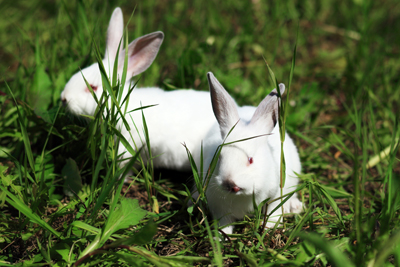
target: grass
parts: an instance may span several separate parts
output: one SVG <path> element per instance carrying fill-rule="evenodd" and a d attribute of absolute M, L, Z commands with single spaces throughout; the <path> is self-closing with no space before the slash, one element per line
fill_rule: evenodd
<path fill-rule="evenodd" d="M 99 265 L 168 266 L 192 265 L 273 266 L 278 265 L 311 266 L 400 266 L 399 197 L 397 193 L 400 187 L 399 142 L 400 65 L 399 60 L 400 5 L 396 0 L 382 1 L 232 1 L 219 2 L 191 1 L 98 2 L 94 1 L 6 1 L 1 3 L 0 50 L 2 79 L 0 86 L 0 265 L 43 266 Z M 93 41 L 103 50 L 105 46 L 105 34 L 112 9 L 120 5 L 125 15 L 125 23 L 136 5 L 136 10 L 128 27 L 130 39 L 158 30 L 165 32 L 165 40 L 154 63 L 141 77 L 139 86 L 158 86 L 166 90 L 177 88 L 193 88 L 207 91 L 206 73 L 211 70 L 240 105 L 257 105 L 273 87 L 264 58 L 273 71 L 278 82 L 291 83 L 290 96 L 285 107 L 287 114 L 285 126 L 299 148 L 303 170 L 299 190 L 306 212 L 292 218 L 285 218 L 285 229 L 279 228 L 263 231 L 260 226 L 263 219 L 260 208 L 255 217 L 237 222 L 235 233 L 222 242 L 212 237 L 220 235 L 205 209 L 187 208 L 185 182 L 193 175 L 153 169 L 146 165 L 130 186 L 117 180 L 132 164 L 123 169 L 117 168 L 115 118 L 107 124 L 99 114 L 88 127 L 83 120 L 69 116 L 60 106 L 59 95 L 71 75 L 96 60 L 97 53 Z M 295 72 L 291 64 L 298 30 Z"/>

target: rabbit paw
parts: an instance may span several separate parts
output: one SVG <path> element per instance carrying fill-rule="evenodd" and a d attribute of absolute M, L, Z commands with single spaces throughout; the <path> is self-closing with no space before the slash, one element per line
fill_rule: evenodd
<path fill-rule="evenodd" d="M 287 213 L 300 213 L 303 209 L 303 205 L 301 201 L 296 197 L 294 197 L 285 202 L 283 206 L 284 208 L 284 212 Z"/>
<path fill-rule="evenodd" d="M 269 221 L 271 222 L 267 222 L 265 226 L 266 229 L 270 229 L 274 228 L 277 222 L 275 222 Z M 278 228 L 281 224 L 280 222 L 278 225 Z"/>
<path fill-rule="evenodd" d="M 124 178 L 124 184 L 128 184 L 132 182 L 133 178 L 132 180 L 132 177 L 134 174 L 132 170 L 130 170 Z M 122 177 L 122 175 L 121 175 L 119 179 L 123 178 Z"/>

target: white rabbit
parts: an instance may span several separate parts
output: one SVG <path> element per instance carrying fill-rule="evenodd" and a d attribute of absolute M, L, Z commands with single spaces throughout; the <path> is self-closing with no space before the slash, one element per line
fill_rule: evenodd
<path fill-rule="evenodd" d="M 205 161 L 204 166 L 208 166 L 217 147 L 231 127 L 241 118 L 238 124 L 228 138 L 227 142 L 270 132 L 274 127 L 274 119 L 277 112 L 276 96 L 270 95 L 261 103 L 256 112 L 254 107 L 237 107 L 234 101 L 213 76 L 209 74 L 209 81 L 212 98 L 212 106 L 209 97 L 209 93 L 190 90 L 164 91 L 158 88 L 135 88 L 130 96 L 127 111 L 143 106 L 158 105 L 143 110 L 149 132 L 149 137 L 154 166 L 179 170 L 191 170 L 186 151 L 182 146 L 183 142 L 197 156 L 196 150 L 204 139 Z M 237 143 L 232 146 L 223 148 L 217 170 L 207 191 L 211 212 L 216 219 L 221 218 L 220 223 L 226 225 L 252 211 L 252 199 L 253 189 L 258 203 L 269 197 L 274 198 L 279 196 L 279 173 L 280 142 L 276 127 L 272 135 Z M 99 65 L 95 63 L 74 75 L 66 85 L 61 95 L 61 99 L 71 113 L 78 115 L 94 115 L 97 105 L 82 76 L 88 81 L 99 99 L 103 91 Z M 124 87 L 124 94 L 126 94 L 130 85 L 129 78 L 146 70 L 154 60 L 163 40 L 163 32 L 155 32 L 136 39 L 128 47 L 128 80 Z M 117 8 L 113 13 L 108 26 L 105 58 L 103 62 L 108 75 L 111 75 L 115 57 L 123 32 L 123 19 L 121 10 Z M 142 147 L 145 139 L 143 132 L 142 114 L 140 110 L 126 114 L 126 119 L 131 125 L 131 132 L 119 124 L 121 132 L 130 143 L 135 143 L 137 148 Z M 286 184 L 284 193 L 292 190 L 297 183 L 292 171 L 301 172 L 297 151 L 291 139 L 287 135 L 285 143 L 285 154 L 287 166 Z M 285 211 L 300 212 L 302 204 L 294 195 L 285 205 Z M 121 78 L 125 51 L 121 49 L 119 56 L 118 73 Z M 126 148 L 121 145 L 119 154 L 126 152 Z M 232 233 L 232 227 L 225 228 L 226 233 Z M 131 157 L 129 153 L 124 153 L 123 158 Z M 216 116 L 219 126 L 215 121 Z"/>
<path fill-rule="evenodd" d="M 154 88 L 135 88 L 131 94 L 127 111 L 150 105 L 158 105 L 143 109 L 149 133 L 149 137 L 154 166 L 179 170 L 191 170 L 186 151 L 182 144 L 185 143 L 192 151 L 215 121 L 211 108 L 208 92 L 200 92 L 192 90 L 180 90 L 168 92 Z M 78 115 L 94 115 L 97 105 L 82 76 L 86 79 L 99 99 L 103 91 L 101 76 L 97 62 L 72 76 L 61 94 L 61 99 L 71 113 Z M 146 70 L 151 64 L 155 58 L 161 45 L 164 36 L 162 32 L 155 32 L 138 38 L 129 44 L 128 51 L 128 72 L 127 81 L 123 88 L 126 96 L 130 84 L 129 78 Z M 103 64 L 110 77 L 121 38 L 123 34 L 123 16 L 120 8 L 116 8 L 111 17 L 107 33 L 106 51 Z M 130 125 L 131 129 L 130 133 L 120 122 L 120 131 L 131 144 L 135 143 L 138 150 L 145 142 L 141 111 L 135 111 L 126 115 L 126 119 Z M 118 73 L 121 78 L 124 61 L 125 51 L 121 48 L 118 63 Z M 119 154 L 124 153 L 123 158 L 125 159 L 131 156 L 126 150 L 125 146 L 120 145 Z M 144 160 L 147 160 L 146 155 L 143 154 Z M 147 151 L 143 148 L 142 152 Z"/>
<path fill-rule="evenodd" d="M 83 76 L 87 80 L 99 100 L 103 92 L 101 76 L 98 63 L 95 63 L 90 66 L 80 71 L 73 75 L 66 85 L 61 95 L 61 99 L 71 113 L 78 115 L 82 114 L 89 115 L 94 115 L 97 104 L 86 85 Z M 138 38 L 129 44 L 128 49 L 128 78 L 125 87 L 129 86 L 130 82 L 129 78 L 146 70 L 154 60 L 162 43 L 164 37 L 163 33 L 159 31 Z M 120 8 L 116 8 L 111 17 L 107 33 L 107 45 L 103 62 L 104 67 L 107 72 L 108 76 L 111 76 L 114 62 L 117 54 L 118 47 L 123 35 L 123 15 Z M 121 41 L 120 52 L 118 56 L 118 74 L 121 78 L 125 55 Z"/>
<path fill-rule="evenodd" d="M 203 142 L 205 173 L 218 146 L 222 144 L 224 139 L 226 143 L 252 137 L 257 137 L 222 147 L 217 166 L 206 191 L 207 199 L 211 213 L 215 219 L 220 219 L 220 225 L 226 225 L 242 218 L 253 211 L 253 193 L 257 205 L 267 198 L 274 199 L 280 197 L 280 153 L 281 155 L 279 128 L 277 124 L 278 120 L 278 97 L 275 89 L 261 102 L 257 108 L 248 106 L 238 107 L 235 102 L 210 71 L 208 77 L 213 111 L 218 122 L 210 130 Z M 291 138 L 286 134 L 284 145 L 284 152 L 286 163 L 286 182 L 283 190 L 283 194 L 293 191 L 299 181 L 294 172 L 300 173 L 301 166 L 297 150 Z M 299 213 L 302 209 L 302 202 L 294 195 L 283 205 L 285 213 Z M 270 221 L 276 222 L 281 214 L 281 207 L 271 216 Z M 272 211 L 279 203 L 279 199 L 268 206 L 268 212 Z M 228 234 L 232 234 L 233 226 L 228 226 L 222 230 Z M 279 86 L 282 94 L 285 88 L 281 83 Z M 227 138 L 227 134 L 236 123 L 237 124 Z M 272 227 L 274 223 L 269 222 L 266 227 Z"/>

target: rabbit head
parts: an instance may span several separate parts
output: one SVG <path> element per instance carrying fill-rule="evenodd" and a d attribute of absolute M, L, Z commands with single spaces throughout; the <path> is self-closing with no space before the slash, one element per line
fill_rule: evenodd
<path fill-rule="evenodd" d="M 85 79 L 99 99 L 103 92 L 102 81 L 98 63 L 95 63 L 90 66 L 78 72 L 71 77 L 61 94 L 61 100 L 70 112 L 76 115 L 84 114 L 85 115 L 93 115 L 96 109 L 97 104 L 86 84 Z M 151 33 L 138 38 L 131 42 L 128 47 L 127 82 L 124 86 L 129 85 L 129 80 L 132 76 L 140 74 L 148 68 L 154 60 L 162 43 L 164 36 L 163 32 L 160 31 Z M 120 8 L 116 8 L 111 17 L 107 32 L 106 47 L 105 56 L 102 62 L 109 78 L 113 72 L 114 61 L 118 56 L 118 68 L 117 73 L 120 78 L 123 71 L 125 56 L 125 51 L 122 44 L 123 29 L 124 29 L 122 12 Z M 121 42 L 120 51 L 117 56 L 117 54 Z"/>
<path fill-rule="evenodd" d="M 278 95 L 275 89 L 262 101 L 256 109 L 250 120 L 247 121 L 239 116 L 238 108 L 235 102 L 214 76 L 212 73 L 207 73 L 211 95 L 212 105 L 215 116 L 218 122 L 222 139 L 226 145 L 222 147 L 212 185 L 218 188 L 219 192 L 227 196 L 240 195 L 244 196 L 259 195 L 267 196 L 273 195 L 277 192 L 279 184 L 278 177 L 278 169 L 269 144 L 268 143 L 268 138 L 278 121 Z M 284 85 L 280 83 L 280 87 L 282 94 L 284 89 Z M 244 141 L 238 140 L 248 139 Z"/>

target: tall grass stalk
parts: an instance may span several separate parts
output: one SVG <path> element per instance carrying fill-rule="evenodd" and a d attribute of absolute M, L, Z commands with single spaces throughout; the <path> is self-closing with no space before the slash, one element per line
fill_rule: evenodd
<path fill-rule="evenodd" d="M 268 64 L 265 60 L 267 66 L 268 72 L 273 84 L 276 89 L 278 94 L 279 110 L 278 114 L 279 128 L 280 137 L 281 145 L 280 170 L 280 188 L 281 198 L 283 194 L 283 189 L 285 185 L 286 173 L 286 165 L 284 151 L 284 145 L 286 129 L 286 123 L 287 109 L 289 98 L 290 88 L 292 81 L 295 66 L 296 52 L 297 46 L 298 30 L 295 45 L 293 51 L 291 66 L 289 76 L 289 83 L 286 91 L 287 93 L 286 100 L 286 104 L 281 100 L 282 96 L 278 84 L 276 77 L 272 70 Z M 281 208 L 282 210 L 282 220 L 284 224 L 283 214 L 284 216 L 284 209 L 282 204 Z M 282 202 L 282 197 L 281 199 Z"/>

